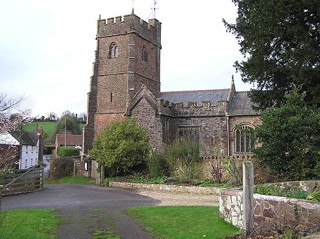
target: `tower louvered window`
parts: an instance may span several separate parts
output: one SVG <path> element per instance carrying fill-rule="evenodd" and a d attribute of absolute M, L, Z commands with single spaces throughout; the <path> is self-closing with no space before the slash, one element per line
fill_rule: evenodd
<path fill-rule="evenodd" d="M 118 45 L 117 47 L 116 42 L 115 44 L 114 42 L 110 44 L 109 51 L 109 58 L 112 59 L 113 59 L 118 57 Z"/>

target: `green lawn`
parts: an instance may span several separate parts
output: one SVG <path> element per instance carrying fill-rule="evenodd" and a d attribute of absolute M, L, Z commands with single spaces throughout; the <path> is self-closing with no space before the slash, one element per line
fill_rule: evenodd
<path fill-rule="evenodd" d="M 127 209 L 129 214 L 143 223 L 146 229 L 152 233 L 158 239 L 197 239 L 201 238 L 222 239 L 228 236 L 239 232 L 239 229 L 221 219 L 219 216 L 219 207 L 201 206 L 160 206 L 158 207 L 135 207 Z"/>
<path fill-rule="evenodd" d="M 55 239 L 58 231 L 58 226 L 60 222 L 60 217 L 55 214 L 53 209 L 25 209 L 21 210 L 4 210 L 0 211 L 0 238 L 28 239 Z"/>

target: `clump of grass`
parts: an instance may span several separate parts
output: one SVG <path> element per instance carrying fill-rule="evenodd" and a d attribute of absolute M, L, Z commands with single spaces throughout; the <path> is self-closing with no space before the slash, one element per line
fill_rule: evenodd
<path fill-rule="evenodd" d="M 76 176 L 74 177 L 65 177 L 60 179 L 54 180 L 56 179 L 45 179 L 45 184 L 95 184 L 95 181 L 88 177 L 84 176 Z"/>

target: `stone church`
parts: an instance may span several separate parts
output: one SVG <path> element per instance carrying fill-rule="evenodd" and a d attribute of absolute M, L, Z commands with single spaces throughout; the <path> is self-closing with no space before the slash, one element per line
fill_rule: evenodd
<path fill-rule="evenodd" d="M 154 150 L 161 150 L 164 146 L 182 138 L 198 142 L 201 156 L 216 153 L 230 156 L 250 153 L 253 145 L 252 134 L 252 129 L 259 124 L 259 114 L 252 109 L 252 104 L 248 96 L 248 92 L 237 92 L 232 78 L 230 88 L 192 91 L 161 92 L 160 83 L 161 28 L 161 23 L 155 19 L 151 19 L 147 22 L 132 14 L 103 20 L 99 17 L 97 24 L 97 29 L 95 58 L 88 96 L 88 117 L 84 132 L 84 149 L 86 154 L 91 147 L 94 139 L 106 125 L 115 120 L 121 120 L 127 117 L 135 117 L 140 125 L 147 128 L 151 145 Z"/>

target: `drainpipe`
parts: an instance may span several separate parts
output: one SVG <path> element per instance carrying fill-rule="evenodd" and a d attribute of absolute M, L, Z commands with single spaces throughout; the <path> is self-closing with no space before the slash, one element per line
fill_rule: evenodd
<path fill-rule="evenodd" d="M 229 124 L 229 116 L 227 112 L 226 117 L 227 131 L 227 156 L 230 156 L 230 139 Z"/>

